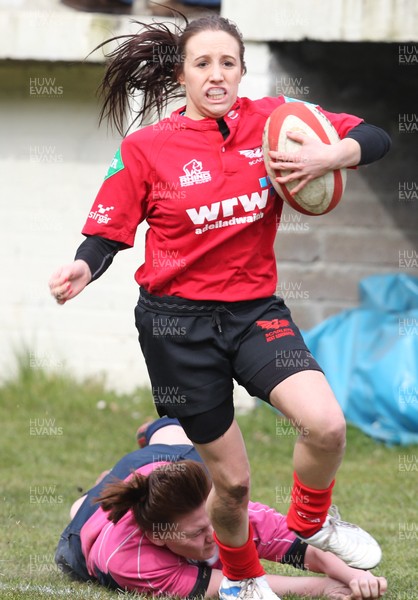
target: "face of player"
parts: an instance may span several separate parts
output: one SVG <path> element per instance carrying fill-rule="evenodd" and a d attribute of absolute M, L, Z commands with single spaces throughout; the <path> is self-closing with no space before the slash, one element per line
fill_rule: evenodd
<path fill-rule="evenodd" d="M 156 525 L 154 531 L 147 533 L 148 538 L 157 545 L 166 547 L 174 553 L 188 559 L 200 561 L 208 560 L 216 553 L 216 545 L 213 538 L 213 529 L 210 522 L 203 503 L 199 508 L 185 515 L 180 517 L 173 523 L 159 527 Z"/>
<path fill-rule="evenodd" d="M 227 114 L 236 100 L 238 93 L 238 87 L 243 74 L 238 41 L 228 33 L 221 31 L 202 31 L 189 39 L 186 45 L 183 70 L 178 79 L 181 84 L 185 86 L 186 96 L 186 116 L 196 121 L 207 117 L 217 119 Z"/>

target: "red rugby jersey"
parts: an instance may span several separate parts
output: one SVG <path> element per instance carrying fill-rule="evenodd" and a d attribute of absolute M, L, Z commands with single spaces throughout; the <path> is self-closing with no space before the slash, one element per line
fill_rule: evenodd
<path fill-rule="evenodd" d="M 175 111 L 168 118 L 130 134 L 123 141 L 111 164 L 82 231 L 85 235 L 95 235 L 121 242 L 127 247 L 133 247 L 137 226 L 145 219 L 149 227 L 146 234 L 145 261 L 135 273 L 135 280 L 151 294 L 178 296 L 194 300 L 239 301 L 267 297 L 274 294 L 277 282 L 276 259 L 273 247 L 283 205 L 267 178 L 262 154 L 262 135 L 266 119 L 277 106 L 292 99 L 282 97 L 253 100 L 240 97 L 224 119 L 231 133 L 224 141 L 216 119 L 193 120 L 182 115 L 184 108 Z M 334 125 L 341 137 L 363 120 L 344 113 L 338 114 L 322 111 Z"/>

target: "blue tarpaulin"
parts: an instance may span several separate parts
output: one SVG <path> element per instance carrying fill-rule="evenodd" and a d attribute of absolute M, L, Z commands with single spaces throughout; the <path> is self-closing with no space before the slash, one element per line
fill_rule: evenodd
<path fill-rule="evenodd" d="M 418 443 L 418 278 L 404 274 L 389 275 L 375 275 L 362 280 L 359 285 L 360 304 L 358 308 L 350 309 L 329 318 L 311 330 L 303 333 L 307 345 L 323 369 L 348 422 L 352 423 L 374 438 L 389 444 L 409 444 Z"/>

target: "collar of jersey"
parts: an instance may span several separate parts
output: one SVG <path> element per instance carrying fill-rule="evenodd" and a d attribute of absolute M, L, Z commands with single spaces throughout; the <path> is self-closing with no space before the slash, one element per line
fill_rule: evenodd
<path fill-rule="evenodd" d="M 174 119 L 178 122 L 182 122 L 186 128 L 203 131 L 206 130 L 217 130 L 219 126 L 216 119 L 210 118 L 205 118 L 197 120 L 191 119 L 182 114 L 187 107 L 183 106 L 171 113 L 170 119 Z M 239 113 L 240 105 L 240 98 L 238 98 L 227 114 L 223 117 L 229 128 L 234 127 L 234 122 L 240 120 L 236 118 L 232 119 L 228 115 Z"/>

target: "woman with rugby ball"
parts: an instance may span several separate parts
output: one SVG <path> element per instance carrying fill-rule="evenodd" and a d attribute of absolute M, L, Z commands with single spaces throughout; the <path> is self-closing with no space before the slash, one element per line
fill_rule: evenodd
<path fill-rule="evenodd" d="M 50 281 L 50 289 L 58 304 L 66 304 L 106 270 L 119 250 L 133 246 L 137 226 L 145 219 L 148 224 L 144 262 L 134 276 L 141 290 L 135 313 L 140 343 L 150 376 L 156 408 L 160 416 L 177 417 L 205 463 L 214 484 L 206 502 L 224 572 L 219 594 L 222 599 L 248 597 L 277 598 L 268 586 L 257 552 L 248 513 L 250 471 L 244 443 L 233 413 L 233 378 L 251 394 L 271 404 L 301 429 L 294 451 L 294 485 L 286 524 L 303 542 L 333 553 L 350 566 L 370 570 L 380 561 L 381 551 L 376 541 L 365 531 L 328 514 L 335 476 L 343 456 L 345 443 L 345 418 L 320 368 L 308 350 L 282 299 L 275 296 L 277 277 L 273 245 L 283 205 L 268 180 L 262 156 L 262 133 L 267 118 L 277 106 L 289 100 L 282 96 L 253 100 L 238 97 L 239 83 L 246 70 L 242 37 L 234 24 L 218 15 L 200 18 L 173 30 L 163 23 L 142 24 L 140 33 L 121 37 L 119 46 L 108 55 L 110 60 L 102 85 L 104 101 L 102 116 L 112 118 L 121 132 L 130 96 L 141 92 L 143 101 L 134 120 L 140 124 L 155 110 L 160 114 L 167 102 L 184 94 L 186 104 L 161 121 L 127 135 L 116 154 L 82 231 L 86 238 L 77 251 L 75 261 L 56 270 Z M 342 141 L 331 146 L 296 133 L 287 134 L 301 145 L 300 155 L 290 163 L 279 152 L 271 152 L 271 169 L 292 171 L 278 181 L 299 180 L 295 194 L 310 180 L 332 170 L 369 163 L 384 156 L 391 142 L 383 130 L 366 124 L 360 118 L 344 113 L 336 114 L 320 109 L 335 127 Z M 176 323 L 175 331 L 159 326 L 170 319 Z M 280 360 L 293 355 L 299 360 Z"/>

